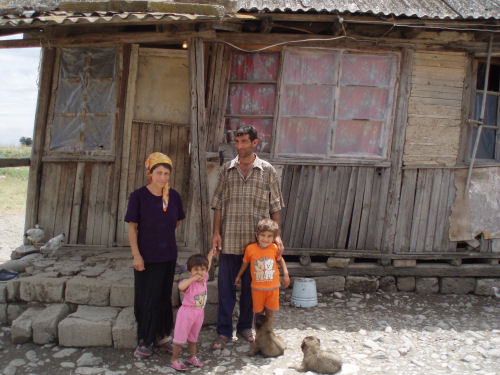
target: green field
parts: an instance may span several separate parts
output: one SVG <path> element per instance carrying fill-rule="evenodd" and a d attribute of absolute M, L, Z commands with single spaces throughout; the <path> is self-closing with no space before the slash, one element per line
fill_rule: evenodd
<path fill-rule="evenodd" d="M 0 168 L 0 214 L 5 213 L 15 213 L 24 212 L 26 205 L 26 201 L 29 167 L 12 167 L 10 168 Z M 20 147 L 0 147 L 0 158 L 29 158 L 31 155 L 31 147 L 18 146 Z"/>

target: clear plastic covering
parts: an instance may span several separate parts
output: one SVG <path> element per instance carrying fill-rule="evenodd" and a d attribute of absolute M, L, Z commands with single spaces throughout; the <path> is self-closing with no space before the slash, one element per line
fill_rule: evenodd
<path fill-rule="evenodd" d="M 56 93 L 53 121 L 51 127 L 51 134 L 50 151 L 90 151 L 99 150 L 110 151 L 112 147 L 115 114 L 117 105 L 117 61 L 118 53 L 116 48 L 62 48 L 58 85 Z"/>

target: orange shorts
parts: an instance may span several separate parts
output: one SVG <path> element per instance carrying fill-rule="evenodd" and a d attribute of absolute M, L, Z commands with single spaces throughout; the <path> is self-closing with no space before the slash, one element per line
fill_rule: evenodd
<path fill-rule="evenodd" d="M 253 312 L 257 313 L 262 312 L 266 308 L 270 310 L 279 311 L 279 287 L 271 290 L 258 290 L 252 289 Z"/>

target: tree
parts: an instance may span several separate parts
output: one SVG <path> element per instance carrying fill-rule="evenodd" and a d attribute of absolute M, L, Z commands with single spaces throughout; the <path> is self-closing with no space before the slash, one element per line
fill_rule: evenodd
<path fill-rule="evenodd" d="M 19 140 L 20 143 L 25 146 L 31 146 L 33 142 L 32 143 L 32 138 L 30 137 L 21 137 Z"/>

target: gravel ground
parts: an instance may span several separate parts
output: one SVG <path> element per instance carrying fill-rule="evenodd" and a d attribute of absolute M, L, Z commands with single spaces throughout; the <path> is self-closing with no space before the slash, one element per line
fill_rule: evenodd
<path fill-rule="evenodd" d="M 284 356 L 270 359 L 246 356 L 250 348 L 249 343 L 238 341 L 228 344 L 224 350 L 212 352 L 210 346 L 215 334 L 214 326 L 203 328 L 200 337 L 198 357 L 206 363 L 204 369 L 190 369 L 190 373 L 207 374 L 294 374 L 298 372 L 288 367 L 299 365 L 302 358 L 300 347 L 302 339 L 309 335 L 317 336 L 322 341 L 322 348 L 334 351 L 340 355 L 344 364 L 340 374 L 428 375 L 433 374 L 479 374 L 500 375 L 500 300 L 491 297 L 444 295 L 423 296 L 405 293 L 361 295 L 342 293 L 318 296 L 319 302 L 317 307 L 306 309 L 292 307 L 289 302 L 291 291 L 287 290 L 282 296 L 281 311 L 275 316 L 275 331 L 288 344 Z M 33 344 L 13 345 L 10 338 L 10 326 L 0 325 L 0 370 L 6 375 L 89 375 L 96 374 L 119 375 L 152 374 L 172 374 L 176 372 L 169 367 L 169 354 L 156 352 L 151 358 L 145 360 L 135 357 L 132 350 L 118 350 L 110 348 L 64 348 L 53 345 L 38 346 Z M 22 243 L 24 215 L 0 215 L 0 263 L 10 258 L 10 252 Z M 186 350 L 180 357 L 186 360 Z"/>

